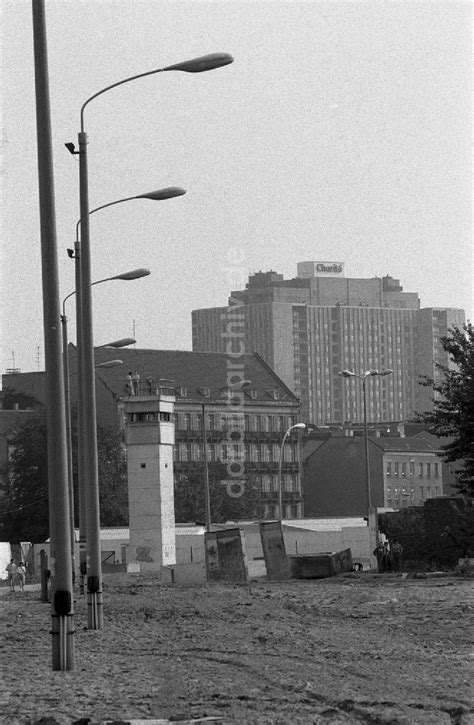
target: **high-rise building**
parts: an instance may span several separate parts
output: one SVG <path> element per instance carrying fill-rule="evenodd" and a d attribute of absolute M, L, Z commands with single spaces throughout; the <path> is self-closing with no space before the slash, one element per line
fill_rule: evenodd
<path fill-rule="evenodd" d="M 417 318 L 417 335 L 416 364 L 415 368 L 418 375 L 426 375 L 438 382 L 442 377 L 442 372 L 436 365 L 442 365 L 448 368 L 452 368 L 453 364 L 448 354 L 442 346 L 441 339 L 448 334 L 449 329 L 453 327 L 461 328 L 465 320 L 464 311 L 459 309 L 431 308 L 424 308 L 419 311 Z M 416 410 L 422 412 L 431 409 L 433 392 L 431 388 L 418 385 L 416 391 Z M 435 393 L 434 398 L 439 394 Z"/>
<path fill-rule="evenodd" d="M 251 275 L 245 289 L 231 292 L 228 306 L 192 311 L 193 350 L 223 352 L 238 344 L 241 351 L 258 352 L 301 400 L 303 419 L 319 425 L 349 421 L 361 422 L 363 418 L 363 391 L 359 380 L 340 377 L 340 370 L 350 370 L 360 375 L 369 370 L 393 370 L 391 376 L 370 378 L 367 383 L 367 418 L 371 421 L 387 422 L 413 419 L 414 411 L 428 410 L 431 402 L 420 397 L 419 374 L 433 374 L 433 360 L 428 351 L 440 343 L 438 330 L 445 330 L 452 324 L 462 324 L 464 313 L 460 310 L 421 310 L 418 294 L 405 292 L 398 281 L 390 276 L 370 278 L 345 278 L 343 262 L 298 262 L 296 278 L 286 280 L 274 270 Z M 444 312 L 444 327 L 439 323 Z"/>

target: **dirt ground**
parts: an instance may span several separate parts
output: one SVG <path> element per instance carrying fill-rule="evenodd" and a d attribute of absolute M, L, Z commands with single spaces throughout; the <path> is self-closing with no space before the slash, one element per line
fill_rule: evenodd
<path fill-rule="evenodd" d="M 63 724 L 88 717 L 94 723 L 108 720 L 217 718 L 215 722 L 273 724 L 347 723 L 462 724 L 474 723 L 472 679 L 472 635 L 473 579 L 457 577 L 403 578 L 399 575 L 351 574 L 330 579 L 281 582 L 256 581 L 245 585 L 164 586 L 132 574 L 104 577 L 104 630 L 88 631 L 85 598 L 77 594 L 75 608 L 75 671 L 53 673 L 51 664 L 50 605 L 41 603 L 38 590 L 0 596 L 0 619 L 4 634 L 1 640 L 0 724 L 35 723 L 48 716 Z"/>

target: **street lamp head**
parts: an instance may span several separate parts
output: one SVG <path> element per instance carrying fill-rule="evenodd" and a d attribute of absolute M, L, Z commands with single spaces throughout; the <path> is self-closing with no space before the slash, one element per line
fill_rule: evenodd
<path fill-rule="evenodd" d="M 177 70 L 192 73 L 198 73 L 219 68 L 232 63 L 234 59 L 232 56 L 226 53 L 213 53 L 168 66 L 163 69 L 165 71 Z"/>
<path fill-rule="evenodd" d="M 123 361 L 118 359 L 113 359 L 115 360 L 104 361 L 106 362 L 100 363 L 95 365 L 95 368 L 110 368 L 118 366 L 123 364 Z"/>
<path fill-rule="evenodd" d="M 151 271 L 147 268 L 137 268 L 139 269 L 132 270 L 128 272 L 120 274 L 110 278 L 112 280 L 124 280 L 126 281 L 133 280 L 147 276 L 151 274 Z"/>
<path fill-rule="evenodd" d="M 293 429 L 306 429 L 307 427 L 308 426 L 304 423 L 297 423 L 292 426 Z"/>
<path fill-rule="evenodd" d="M 180 196 L 186 194 L 186 190 L 180 187 L 167 187 L 162 189 L 138 195 L 132 198 L 138 199 L 161 200 L 169 199 Z"/>
<path fill-rule="evenodd" d="M 355 375 L 355 373 L 351 371 L 347 370 L 343 370 L 339 372 L 338 375 L 345 377 L 354 377 Z"/>
<path fill-rule="evenodd" d="M 128 346 L 136 343 L 136 339 L 130 337 L 124 338 L 104 344 L 98 347 L 102 348 L 120 348 Z"/>
<path fill-rule="evenodd" d="M 379 372 L 378 375 L 383 376 L 385 376 L 393 374 L 394 371 L 391 369 L 387 369 Z"/>

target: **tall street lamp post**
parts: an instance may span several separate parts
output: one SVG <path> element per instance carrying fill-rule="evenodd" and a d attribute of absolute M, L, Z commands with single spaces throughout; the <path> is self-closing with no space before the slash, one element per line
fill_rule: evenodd
<path fill-rule="evenodd" d="M 297 429 L 306 429 L 307 425 L 304 423 L 298 423 L 289 427 L 285 433 L 281 444 L 279 460 L 278 479 L 278 485 L 279 517 L 280 523 L 283 519 L 283 514 L 282 491 L 282 466 L 284 447 L 287 438 L 290 434 L 292 430 Z"/>
<path fill-rule="evenodd" d="M 202 424 L 202 446 L 203 452 L 204 474 L 205 500 L 205 507 L 206 531 L 211 532 L 211 518 L 209 474 L 208 458 L 207 439 L 206 414 L 206 402 L 201 402 Z M 212 390 L 210 390 L 209 395 L 216 392 L 230 391 L 247 387 L 251 384 L 251 380 L 242 380 L 224 387 Z"/>
<path fill-rule="evenodd" d="M 100 523 L 96 429 L 96 411 L 93 350 L 91 287 L 91 270 L 87 149 L 87 137 L 84 126 L 84 112 L 87 105 L 94 99 L 112 89 L 134 80 L 165 71 L 179 71 L 197 73 L 218 68 L 233 62 L 232 56 L 222 53 L 216 53 L 133 76 L 117 82 L 102 89 L 87 99 L 80 109 L 80 131 L 78 135 L 81 236 L 81 336 L 81 349 L 84 449 L 86 492 L 88 620 L 88 629 L 101 629 L 103 625 L 102 598 L 102 578 L 100 548 Z M 67 146 L 71 151 L 71 143 Z"/>
<path fill-rule="evenodd" d="M 81 593 L 83 593 L 83 582 L 87 567 L 86 560 L 85 483 L 85 473 L 87 466 L 85 459 L 85 451 L 87 447 L 84 441 L 85 434 L 83 422 L 83 405 L 79 404 L 77 412 L 78 432 L 78 469 L 79 491 L 81 496 L 80 505 L 80 545 Z M 75 260 L 76 328 L 76 335 L 78 351 L 77 361 L 78 383 L 78 401 L 84 401 L 82 366 L 82 321 L 83 315 L 82 311 L 81 266 L 81 246 L 79 240 L 79 231 L 81 227 L 81 218 L 76 222 L 76 239 L 73 250 L 67 249 L 69 256 Z M 159 201 L 183 195 L 187 192 L 180 187 L 168 187 L 117 200 L 104 204 L 89 211 L 89 216 L 106 208 L 130 201 L 140 199 Z M 120 279 L 135 279 L 150 273 L 144 269 L 121 274 Z M 66 143 L 65 145 L 72 154 L 76 154 L 74 144 Z"/>
<path fill-rule="evenodd" d="M 59 284 L 57 257 L 53 162 L 45 9 L 44 0 L 32 2 L 33 20 L 38 175 L 41 239 L 42 284 L 45 351 L 49 513 L 49 525 L 51 545 L 51 606 L 52 662 L 53 670 L 73 670 L 75 665 L 74 646 L 74 612 L 69 522 L 69 504 L 67 484 L 67 446 L 66 441 L 63 373 L 61 359 Z"/>
<path fill-rule="evenodd" d="M 70 397 L 69 366 L 67 316 L 65 307 L 67 300 L 76 295 L 76 289 L 63 299 L 61 320 L 62 340 L 63 362 L 64 385 L 66 412 L 66 424 L 69 456 L 68 460 L 69 474 L 69 480 L 72 480 L 72 459 L 70 454 L 72 449 L 71 442 L 71 420 Z M 150 274 L 150 270 L 143 268 L 99 280 L 92 283 L 92 286 L 98 284 L 109 281 L 118 280 L 134 280 Z M 135 343 L 134 338 L 123 338 L 122 340 L 114 341 L 100 347 L 123 347 Z"/>
<path fill-rule="evenodd" d="M 363 400 L 363 420 L 364 432 L 365 454 L 366 490 L 368 518 L 372 510 L 371 487 L 369 452 L 368 427 L 367 416 L 367 380 L 371 377 L 379 376 L 384 377 L 392 374 L 394 370 L 389 369 L 381 371 L 373 370 L 366 371 L 362 376 L 349 370 L 344 370 L 339 373 L 342 377 L 349 378 L 356 378 L 362 382 Z"/>
<path fill-rule="evenodd" d="M 74 531 L 74 509 L 73 486 L 71 416 L 68 338 L 66 308 L 66 301 L 76 294 L 76 289 L 64 298 L 62 305 L 61 325 L 62 331 L 63 366 L 66 419 L 66 430 L 68 457 L 68 484 L 70 507 L 73 572 L 74 572 L 74 546 L 75 542 Z M 83 479 L 80 473 L 82 469 L 81 460 L 81 442 L 82 430 L 78 419 L 78 437 L 79 499 L 79 513 L 80 545 L 81 551 L 85 546 L 84 493 Z M 127 281 L 141 278 L 150 274 L 150 269 L 140 268 L 131 271 L 92 282 L 91 286 L 109 281 L 120 280 Z M 123 338 L 103 346 L 118 348 L 132 344 L 136 341 L 131 338 Z M 68 250 L 70 256 L 74 256 L 73 250 Z M 78 384 L 81 378 L 78 366 Z M 84 566 L 81 566 L 81 583 L 83 572 Z M 80 418 L 79 413 L 81 406 L 78 405 L 78 418 Z M 78 395 L 78 399 L 80 402 L 82 396 Z M 81 594 L 84 588 L 81 584 Z"/>

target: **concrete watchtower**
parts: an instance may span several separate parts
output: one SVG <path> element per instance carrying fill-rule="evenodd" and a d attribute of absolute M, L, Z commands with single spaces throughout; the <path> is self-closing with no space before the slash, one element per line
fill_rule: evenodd
<path fill-rule="evenodd" d="M 174 505 L 173 449 L 174 443 L 174 427 L 173 416 L 175 396 L 171 388 L 149 386 L 146 395 L 142 390 L 123 399 L 126 423 L 125 438 L 127 450 L 130 544 L 130 563 L 139 563 L 140 571 L 159 572 L 163 566 L 176 564 L 176 551 Z"/>

